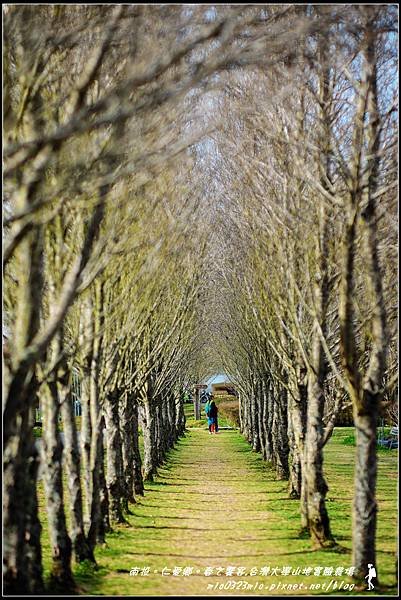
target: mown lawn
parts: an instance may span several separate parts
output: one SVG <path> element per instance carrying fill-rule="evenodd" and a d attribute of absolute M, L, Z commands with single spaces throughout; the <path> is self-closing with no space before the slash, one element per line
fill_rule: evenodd
<path fill-rule="evenodd" d="M 334 534 L 341 551 L 312 551 L 309 539 L 299 538 L 299 502 L 287 499 L 286 482 L 276 482 L 270 469 L 235 430 L 226 430 L 215 436 L 209 436 L 206 429 L 190 429 L 171 452 L 156 481 L 146 485 L 146 495 L 132 507 L 133 515 L 128 518 L 129 526 L 119 527 L 108 538 L 107 547 L 97 549 L 98 570 L 76 566 L 75 574 L 82 593 L 108 595 L 267 595 L 282 594 L 305 595 L 324 594 L 322 587 L 332 581 L 330 593 L 355 594 L 356 590 L 348 591 L 351 580 L 344 572 L 341 576 L 323 575 L 323 569 L 345 569 L 351 567 L 351 513 L 354 447 L 343 444 L 344 437 L 350 434 L 351 428 L 340 428 L 336 430 L 325 451 L 325 468 L 329 485 L 328 508 Z M 381 584 L 380 593 L 395 595 L 395 561 L 397 542 L 397 451 L 379 453 L 378 501 L 379 505 L 377 568 Z M 218 575 L 216 569 L 246 569 L 246 575 L 227 576 L 225 571 Z M 44 526 L 44 565 L 48 573 L 50 556 Z M 305 569 L 323 568 L 321 575 L 301 573 Z M 204 575 L 207 567 L 215 569 L 211 576 Z M 193 569 L 192 575 L 183 575 L 184 568 Z M 301 584 L 309 589 L 288 589 Z M 130 569 L 138 569 L 138 575 L 130 575 Z M 251 569 L 256 569 L 256 575 L 249 574 Z M 149 574 L 142 574 L 144 568 L 149 570 Z M 263 586 L 252 590 L 250 586 Z"/>

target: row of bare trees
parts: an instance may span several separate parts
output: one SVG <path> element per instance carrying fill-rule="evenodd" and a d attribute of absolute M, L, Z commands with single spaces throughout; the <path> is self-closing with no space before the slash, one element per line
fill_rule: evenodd
<path fill-rule="evenodd" d="M 301 525 L 315 546 L 323 547 L 337 544 L 326 506 L 327 485 L 324 474 L 324 450 L 340 412 L 352 404 L 356 435 L 355 481 L 353 507 L 353 558 L 357 578 L 363 581 L 370 563 L 375 564 L 376 498 L 376 430 L 379 416 L 396 402 L 396 278 L 397 265 L 396 152 L 397 134 L 396 55 L 393 44 L 397 24 L 394 9 L 387 6 L 353 6 L 346 17 L 340 7 L 299 7 L 304 17 L 320 24 L 312 33 L 300 36 L 291 56 L 267 71 L 250 68 L 228 79 L 221 109 L 232 117 L 216 136 L 215 167 L 222 199 L 220 229 L 228 247 L 220 259 L 219 296 L 213 300 L 220 324 L 217 335 L 223 368 L 234 377 L 240 391 L 240 428 L 256 452 L 272 463 L 279 479 L 289 479 L 288 496 L 300 499 Z"/>
<path fill-rule="evenodd" d="M 322 7 L 286 5 L 247 6 L 143 5 L 7 5 L 4 10 L 4 134 L 5 241 L 3 260 L 5 281 L 4 472 L 5 591 L 10 594 L 43 592 L 41 532 L 37 495 L 39 477 L 43 477 L 52 556 L 51 589 L 73 590 L 72 559 L 95 561 L 95 548 L 114 524 L 122 521 L 185 427 L 181 394 L 184 385 L 217 364 L 234 375 L 241 390 L 241 427 L 253 446 L 274 463 L 279 478 L 290 478 L 290 495 L 301 498 L 302 522 L 318 545 L 333 542 L 325 504 L 323 450 L 341 402 L 352 400 L 359 433 L 355 503 L 355 563 L 364 576 L 367 561 L 374 562 L 375 498 L 375 427 L 381 397 L 392 390 L 396 370 L 394 277 L 396 252 L 394 192 L 396 178 L 394 62 L 395 8 L 386 6 Z M 77 427 L 71 398 L 78 381 L 82 406 L 81 428 Z M 35 407 L 39 401 L 44 435 L 38 445 L 33 437 Z M 143 435 L 143 463 L 138 449 Z"/>
<path fill-rule="evenodd" d="M 123 522 L 134 501 L 185 427 L 181 391 L 190 376 L 190 350 L 195 328 L 193 313 L 201 278 L 204 231 L 194 225 L 200 200 L 189 184 L 193 165 L 187 149 L 201 135 L 202 125 L 191 126 L 188 117 L 200 81 L 228 60 L 221 50 L 230 45 L 241 22 L 234 10 L 218 19 L 205 19 L 206 8 L 189 12 L 180 7 L 9 5 L 5 8 L 5 242 L 4 257 L 5 283 L 4 488 L 5 589 L 7 593 L 43 593 L 41 531 L 37 495 L 39 472 L 43 478 L 52 558 L 51 590 L 73 590 L 72 559 L 95 561 L 94 548 L 116 522 Z M 79 385 L 82 412 L 79 432 L 72 405 L 72 390 Z M 37 403 L 42 413 L 42 439 L 36 444 L 33 430 Z M 139 423 L 143 437 L 144 457 L 143 466 L 139 446 Z M 209 60 L 196 60 L 196 52 L 205 54 Z M 185 96 L 192 89 L 192 99 Z"/>

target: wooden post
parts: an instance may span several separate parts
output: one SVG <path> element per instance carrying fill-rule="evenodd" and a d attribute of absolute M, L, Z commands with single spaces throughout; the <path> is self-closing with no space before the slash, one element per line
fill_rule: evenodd
<path fill-rule="evenodd" d="M 194 414 L 195 420 L 200 420 L 201 416 L 200 395 L 200 390 L 207 389 L 207 385 L 201 384 L 197 384 L 193 387 L 195 387 L 194 408 Z"/>
<path fill-rule="evenodd" d="M 197 387 L 195 391 L 194 408 L 194 412 L 195 420 L 200 420 L 201 417 L 200 412 L 200 389 L 198 388 Z"/>

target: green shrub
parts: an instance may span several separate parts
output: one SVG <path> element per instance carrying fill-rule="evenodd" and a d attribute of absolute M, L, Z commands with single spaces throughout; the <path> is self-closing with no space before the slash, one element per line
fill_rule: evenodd
<path fill-rule="evenodd" d="M 223 396 L 218 402 L 219 414 L 224 417 L 231 426 L 236 428 L 240 426 L 239 411 L 239 402 L 237 398 L 230 396 Z"/>

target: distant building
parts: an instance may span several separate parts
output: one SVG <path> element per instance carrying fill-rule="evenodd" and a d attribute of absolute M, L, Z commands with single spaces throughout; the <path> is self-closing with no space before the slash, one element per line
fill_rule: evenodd
<path fill-rule="evenodd" d="M 215 374 L 206 381 L 204 382 L 208 385 L 207 392 L 217 396 L 222 395 L 236 395 L 235 386 L 230 380 L 230 378 L 225 374 Z"/>
<path fill-rule="evenodd" d="M 216 396 L 223 395 L 236 395 L 236 393 L 235 386 L 230 382 L 225 382 L 223 383 L 216 383 L 211 385 L 212 390 L 212 394 Z"/>

